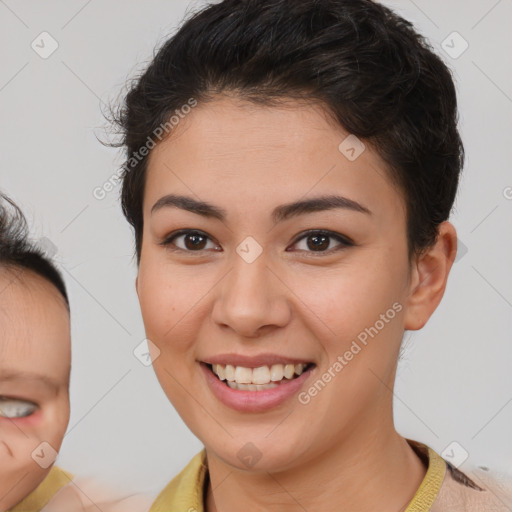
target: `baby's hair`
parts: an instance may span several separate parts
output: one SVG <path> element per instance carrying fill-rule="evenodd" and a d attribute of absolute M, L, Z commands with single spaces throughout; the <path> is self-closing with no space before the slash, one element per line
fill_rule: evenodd
<path fill-rule="evenodd" d="M 57 269 L 54 263 L 44 253 L 39 247 L 29 240 L 27 223 L 25 217 L 19 207 L 8 197 L 0 192 L 0 270 L 28 270 L 42 277 L 57 288 L 69 309 L 69 302 L 65 284 L 61 274 Z"/>

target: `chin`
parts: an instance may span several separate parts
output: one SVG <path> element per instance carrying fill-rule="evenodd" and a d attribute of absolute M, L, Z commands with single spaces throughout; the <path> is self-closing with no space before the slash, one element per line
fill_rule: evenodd
<path fill-rule="evenodd" d="M 303 446 L 299 447 L 297 443 L 290 443 L 290 439 L 276 437 L 272 439 L 272 435 L 265 437 L 271 429 L 266 428 L 265 433 L 253 436 L 247 435 L 242 438 L 234 438 L 220 444 L 215 440 L 211 444 L 205 443 L 207 452 L 227 464 L 239 470 L 257 473 L 264 472 L 274 473 L 290 469 L 300 463 L 304 450 Z"/>

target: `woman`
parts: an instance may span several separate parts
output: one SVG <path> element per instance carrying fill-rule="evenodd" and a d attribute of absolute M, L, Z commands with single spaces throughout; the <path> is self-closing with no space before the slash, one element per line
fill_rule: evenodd
<path fill-rule="evenodd" d="M 122 209 L 134 228 L 138 266 L 137 290 L 156 375 L 172 404 L 205 447 L 159 496 L 151 510 L 199 510 L 228 512 L 232 510 L 333 510 L 505 510 L 502 500 L 447 463 L 429 447 L 398 435 L 393 423 L 392 392 L 403 331 L 421 329 L 440 303 L 456 253 L 456 231 L 449 219 L 463 162 L 463 146 L 458 132 L 456 94 L 450 72 L 410 24 L 385 7 L 367 0 L 226 0 L 194 14 L 162 48 L 129 92 L 119 118 L 127 153 L 123 174 Z"/>

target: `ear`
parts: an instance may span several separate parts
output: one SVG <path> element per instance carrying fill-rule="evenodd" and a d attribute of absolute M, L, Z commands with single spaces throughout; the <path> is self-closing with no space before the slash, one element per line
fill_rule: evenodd
<path fill-rule="evenodd" d="M 444 294 L 449 273 L 456 256 L 457 248 L 457 237 L 455 227 L 449 222 L 445 221 L 439 225 L 436 244 L 417 257 L 412 265 L 409 295 L 406 304 L 406 312 L 404 322 L 405 330 L 418 330 L 424 326 L 439 304 Z"/>
<path fill-rule="evenodd" d="M 135 280 L 135 287 L 137 294 L 138 295 L 139 295 L 138 284 L 138 274 Z"/>

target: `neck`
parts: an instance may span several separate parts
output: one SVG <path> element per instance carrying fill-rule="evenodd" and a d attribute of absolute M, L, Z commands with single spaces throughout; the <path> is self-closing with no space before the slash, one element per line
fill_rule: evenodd
<path fill-rule="evenodd" d="M 419 458 L 404 438 L 397 434 L 391 419 L 387 425 L 376 423 L 361 429 L 353 429 L 352 433 L 318 456 L 307 459 L 303 465 L 282 472 L 247 472 L 226 464 L 220 459 L 207 453 L 209 472 L 209 479 L 206 497 L 206 512 L 234 512 L 240 510 L 242 503 L 244 509 L 256 511 L 302 512 L 306 510 L 321 510 L 327 512 L 338 512 L 341 508 L 355 512 L 374 510 L 396 512 L 404 511 L 416 492 L 426 473 L 426 469 Z"/>

